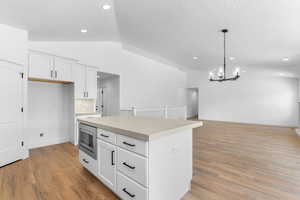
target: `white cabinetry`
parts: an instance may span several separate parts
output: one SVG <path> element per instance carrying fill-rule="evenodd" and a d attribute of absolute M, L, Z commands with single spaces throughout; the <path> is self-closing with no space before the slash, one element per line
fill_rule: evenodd
<path fill-rule="evenodd" d="M 75 64 L 72 69 L 72 73 L 73 79 L 75 86 L 74 84 L 75 90 L 75 98 L 84 98 L 85 96 L 85 87 L 86 71 L 86 67 L 82 65 L 78 64 Z"/>
<path fill-rule="evenodd" d="M 91 98 L 96 99 L 97 97 L 97 70 L 94 68 L 79 64 L 75 64 L 72 69 L 73 79 L 73 80 L 75 84 L 75 98 Z"/>
<path fill-rule="evenodd" d="M 29 79 L 33 79 L 50 80 L 55 81 L 72 82 L 72 70 L 73 60 L 66 59 L 46 54 L 38 52 L 31 52 L 29 58 Z"/>
<path fill-rule="evenodd" d="M 148 200 L 148 149 L 148 142 L 134 139 L 129 137 L 119 135 L 106 130 L 98 129 L 97 133 L 98 141 L 98 177 L 102 182 L 119 196 L 123 199 L 131 199 Z"/>
<path fill-rule="evenodd" d="M 29 59 L 29 77 L 33 78 L 48 79 L 52 79 L 53 75 L 54 76 L 53 72 L 54 68 L 53 65 L 53 59 L 51 56 L 35 53 L 31 53 Z"/>
<path fill-rule="evenodd" d="M 110 144 L 106 142 L 99 140 L 98 141 L 98 163 L 99 161 L 98 170 L 98 176 L 102 182 L 106 184 L 111 190 L 115 191 L 116 183 L 116 161 L 115 157 L 117 149 L 116 146 Z"/>
<path fill-rule="evenodd" d="M 86 70 L 86 87 L 87 97 L 90 98 L 96 99 L 97 97 L 97 72 L 95 68 L 87 67 Z"/>
<path fill-rule="evenodd" d="M 95 160 L 87 154 L 84 152 L 80 150 L 79 151 L 79 160 L 82 165 L 94 175 L 97 176 L 97 161 Z"/>
<path fill-rule="evenodd" d="M 66 81 L 71 82 L 72 80 L 72 61 L 66 59 L 58 58 L 55 57 L 54 60 L 55 71 L 56 79 L 60 81 Z"/>

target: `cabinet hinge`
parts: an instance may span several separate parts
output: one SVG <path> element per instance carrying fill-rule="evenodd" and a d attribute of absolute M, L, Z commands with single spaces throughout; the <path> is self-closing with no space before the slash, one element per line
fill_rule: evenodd
<path fill-rule="evenodd" d="M 24 112 L 24 108 L 22 106 L 21 108 L 21 112 Z"/>
<path fill-rule="evenodd" d="M 20 75 L 23 80 L 24 77 L 24 73 L 22 72 L 21 71 Z"/>
<path fill-rule="evenodd" d="M 24 146 L 24 141 L 22 141 L 21 144 L 21 146 Z"/>

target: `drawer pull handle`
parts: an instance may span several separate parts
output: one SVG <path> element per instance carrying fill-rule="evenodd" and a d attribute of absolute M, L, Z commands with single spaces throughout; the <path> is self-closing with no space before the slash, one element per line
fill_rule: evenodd
<path fill-rule="evenodd" d="M 85 159 L 83 159 L 84 162 L 88 164 L 90 162 Z"/>
<path fill-rule="evenodd" d="M 137 145 L 133 144 L 132 144 L 125 142 L 122 143 L 128 146 L 133 147 Z"/>
<path fill-rule="evenodd" d="M 115 165 L 114 160 L 114 152 L 116 151 L 111 151 L 111 165 L 114 166 Z"/>
<path fill-rule="evenodd" d="M 135 195 L 130 193 L 125 189 L 127 188 L 123 188 L 123 192 L 124 192 L 132 198 L 136 197 L 135 196 Z"/>
<path fill-rule="evenodd" d="M 100 134 L 102 137 L 108 138 L 109 136 L 108 135 Z"/>
<path fill-rule="evenodd" d="M 135 169 L 135 167 L 127 164 L 126 162 L 123 162 L 123 166 L 124 165 L 129 168 L 131 169 Z"/>

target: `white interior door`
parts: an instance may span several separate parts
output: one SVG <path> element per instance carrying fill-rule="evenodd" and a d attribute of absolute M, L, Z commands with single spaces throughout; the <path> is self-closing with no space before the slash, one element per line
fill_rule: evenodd
<path fill-rule="evenodd" d="M 9 163 L 13 162 L 17 160 L 22 159 L 22 150 L 23 148 L 21 144 L 23 127 L 23 114 L 21 111 L 23 100 L 23 96 L 22 92 L 23 84 L 22 85 L 23 80 L 20 75 L 22 68 L 18 66 L 8 63 L 0 62 L 0 100 L 1 98 L 0 108 L 0 167 Z"/>

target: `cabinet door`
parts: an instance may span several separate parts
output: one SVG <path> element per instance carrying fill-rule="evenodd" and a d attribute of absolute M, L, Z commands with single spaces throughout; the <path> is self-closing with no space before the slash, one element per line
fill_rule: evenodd
<path fill-rule="evenodd" d="M 98 140 L 98 168 L 98 175 L 104 184 L 108 186 L 111 190 L 115 191 L 116 181 L 116 163 L 115 165 L 116 160 L 115 158 L 116 152 L 116 148 L 115 146 L 100 140 Z"/>
<path fill-rule="evenodd" d="M 84 93 L 85 95 L 86 72 L 86 67 L 82 65 L 76 64 L 75 63 L 72 67 L 72 77 L 74 82 L 75 98 L 83 98 L 85 97 Z"/>
<path fill-rule="evenodd" d="M 51 70 L 53 70 L 52 63 L 53 65 L 53 57 L 46 55 L 41 54 L 31 53 L 29 59 L 30 57 L 29 68 L 29 76 L 30 78 L 49 79 L 53 79 L 51 78 L 55 76 Z"/>
<path fill-rule="evenodd" d="M 93 68 L 87 67 L 86 72 L 86 87 L 87 97 L 90 98 L 96 99 L 97 97 L 97 72 L 95 68 Z"/>
<path fill-rule="evenodd" d="M 61 81 L 67 81 L 71 82 L 72 80 L 71 76 L 72 74 L 72 62 L 70 60 L 59 58 L 55 58 L 55 79 Z"/>

